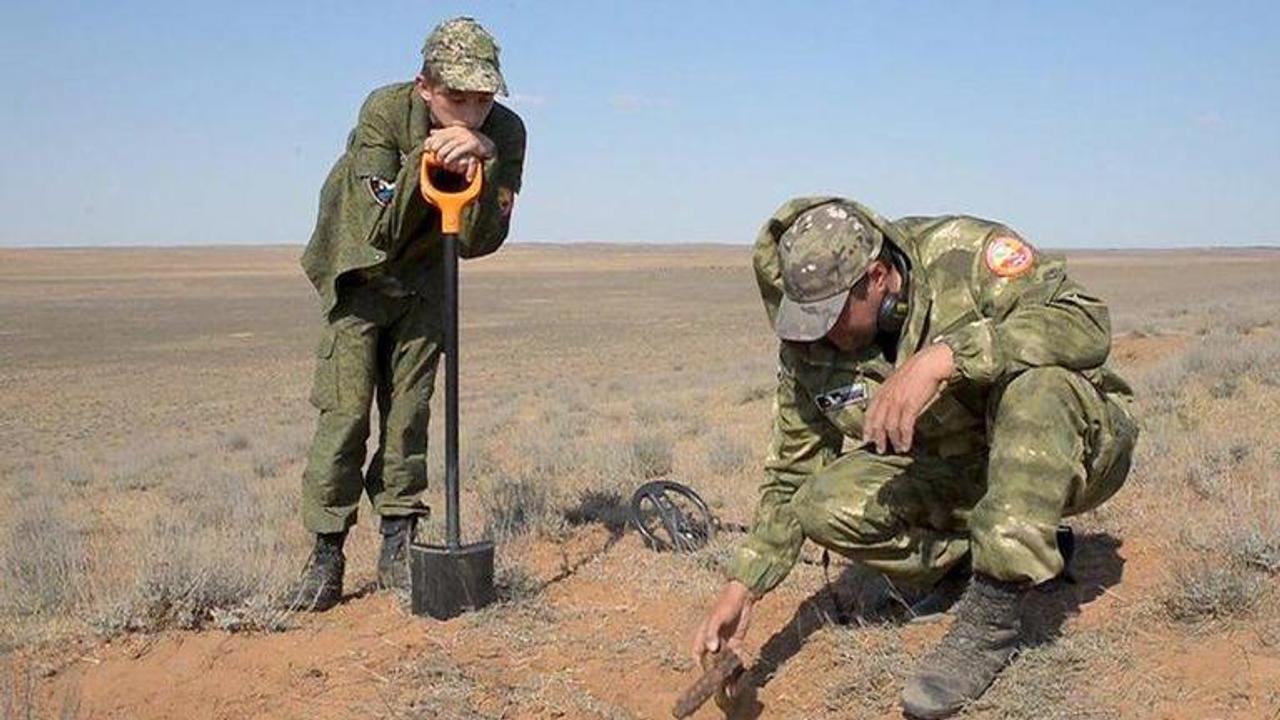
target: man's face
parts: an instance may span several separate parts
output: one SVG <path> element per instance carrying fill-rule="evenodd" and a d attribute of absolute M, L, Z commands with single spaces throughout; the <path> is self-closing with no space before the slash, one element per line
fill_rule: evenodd
<path fill-rule="evenodd" d="M 882 301 L 889 289 L 887 268 L 881 262 L 875 262 L 868 270 L 866 277 L 866 291 L 863 297 L 857 297 L 858 292 L 850 292 L 842 313 L 825 337 L 840 349 L 847 352 L 858 352 L 870 346 L 876 339 L 878 320 L 878 311 Z"/>
<path fill-rule="evenodd" d="M 484 123 L 494 104 L 494 93 L 454 90 L 441 85 L 431 85 L 419 77 L 417 84 L 418 91 L 423 99 L 429 106 L 435 122 L 443 127 L 464 127 L 475 131 Z"/>

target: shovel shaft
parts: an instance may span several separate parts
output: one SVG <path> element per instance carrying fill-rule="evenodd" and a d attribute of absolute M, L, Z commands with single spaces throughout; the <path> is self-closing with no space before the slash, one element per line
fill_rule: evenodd
<path fill-rule="evenodd" d="M 446 429 L 445 448 L 446 469 L 445 478 L 446 504 L 446 539 L 448 547 L 456 550 L 460 545 L 460 484 L 459 471 L 458 352 L 458 239 L 456 233 L 446 233 L 443 238 L 444 250 L 444 286 L 445 306 L 444 329 L 444 352 L 446 361 L 445 398 Z"/>
<path fill-rule="evenodd" d="M 458 457 L 459 441 L 458 380 L 459 357 L 458 352 L 458 234 L 461 228 L 461 218 L 464 208 L 478 197 L 483 183 L 483 173 L 478 170 L 464 189 L 456 192 L 445 192 L 433 185 L 432 170 L 440 165 L 438 161 L 431 153 L 423 153 L 420 168 L 420 190 L 424 198 L 440 210 L 443 239 L 443 256 L 445 309 L 444 326 L 444 353 L 446 361 L 446 437 L 445 442 L 446 472 L 445 483 L 446 505 L 446 542 L 451 551 L 460 548 L 460 482 Z"/>

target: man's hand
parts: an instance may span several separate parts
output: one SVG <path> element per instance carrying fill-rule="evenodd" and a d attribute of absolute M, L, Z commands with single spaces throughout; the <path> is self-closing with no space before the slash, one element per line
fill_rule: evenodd
<path fill-rule="evenodd" d="M 746 586 L 737 581 L 730 581 L 724 588 L 710 612 L 700 626 L 695 634 L 691 649 L 692 658 L 696 665 L 700 665 L 703 654 L 716 652 L 726 645 L 735 652 L 739 650 L 748 628 L 750 612 L 754 600 Z"/>
<path fill-rule="evenodd" d="M 874 443 L 877 453 L 883 454 L 890 445 L 896 452 L 905 453 L 911 450 L 916 420 L 937 394 L 942 383 L 954 373 L 954 361 L 950 347 L 942 343 L 935 343 L 912 356 L 887 379 L 871 402 L 867 412 L 863 430 L 863 443 Z"/>
<path fill-rule="evenodd" d="M 433 154 L 445 170 L 464 175 L 469 182 L 483 161 L 493 158 L 496 153 L 496 147 L 492 140 L 483 134 L 462 126 L 451 126 L 430 131 L 423 145 L 424 152 Z"/>

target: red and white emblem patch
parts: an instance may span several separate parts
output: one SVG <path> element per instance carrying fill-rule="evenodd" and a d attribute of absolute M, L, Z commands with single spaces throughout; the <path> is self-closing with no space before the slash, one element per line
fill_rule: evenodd
<path fill-rule="evenodd" d="M 1030 245 L 1016 236 L 1004 235 L 992 239 L 988 244 L 985 253 L 985 261 L 987 266 L 992 273 L 1000 277 L 1014 277 L 1023 273 L 1030 269 L 1034 265 L 1035 254 Z"/>

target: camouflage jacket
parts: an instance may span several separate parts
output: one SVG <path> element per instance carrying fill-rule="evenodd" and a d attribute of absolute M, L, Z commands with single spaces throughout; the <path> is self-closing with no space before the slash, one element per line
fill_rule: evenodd
<path fill-rule="evenodd" d="M 423 142 L 431 126 L 429 109 L 411 82 L 389 85 L 373 91 L 363 103 L 356 126 L 349 135 L 346 150 L 331 169 L 321 192 L 317 224 L 301 260 L 302 267 L 321 297 L 323 313 L 327 316 L 337 302 L 339 279 L 355 270 L 372 277 L 389 274 L 409 281 L 417 289 L 436 284 L 434 274 L 440 270 L 440 231 L 437 211 L 422 198 L 419 189 L 419 170 Z M 496 103 L 480 130 L 496 144 L 496 158 L 485 163 L 482 196 L 465 211 L 459 249 L 463 257 L 478 257 L 495 251 L 507 237 L 511 204 L 521 185 L 526 134 L 521 119 L 510 109 Z"/>
<path fill-rule="evenodd" d="M 958 375 L 918 420 L 913 452 L 948 458 L 986 451 L 987 397 L 998 382 L 1029 367 L 1058 366 L 1078 371 L 1106 393 L 1132 394 L 1127 385 L 1104 365 L 1110 349 L 1110 322 L 1106 306 L 1067 277 L 1063 257 L 1034 252 L 1004 225 L 967 216 L 913 217 L 890 223 L 866 207 L 853 203 L 909 260 L 908 309 L 892 363 L 878 347 L 856 354 L 844 353 L 825 341 L 781 344 L 774 425 L 756 517 L 751 532 L 730 563 L 729 574 L 757 593 L 767 592 L 784 579 L 796 561 L 804 539 L 800 525 L 786 505 L 810 474 L 836 459 L 848 438 L 859 446 L 867 401 L 894 369 L 927 343 L 945 342 L 953 349 Z M 767 313 L 773 323 L 782 294 L 777 240 L 804 210 L 837 198 L 815 197 L 790 200 L 764 225 L 754 248 L 754 266 Z M 1008 246 L 1025 248 L 1029 255 L 1011 260 L 1000 253 Z"/>

